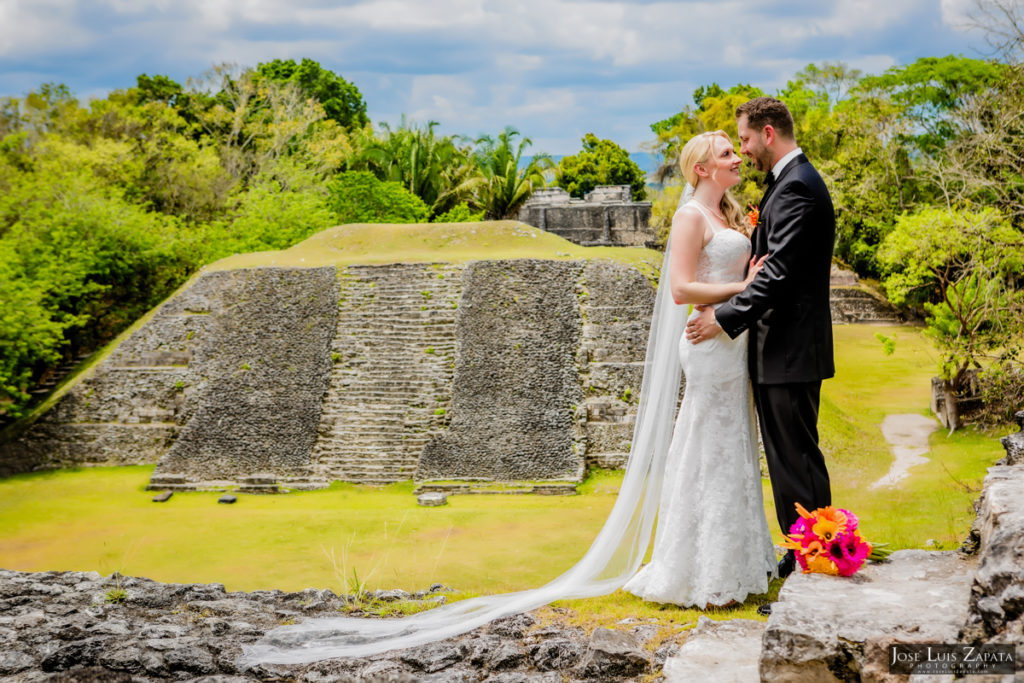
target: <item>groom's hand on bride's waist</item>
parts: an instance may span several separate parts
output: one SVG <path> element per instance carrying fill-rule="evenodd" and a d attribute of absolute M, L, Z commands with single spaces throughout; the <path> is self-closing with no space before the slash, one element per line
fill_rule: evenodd
<path fill-rule="evenodd" d="M 706 304 L 699 304 L 694 307 L 699 311 L 699 315 L 692 318 L 688 321 L 684 333 L 686 339 L 692 343 L 697 344 L 712 338 L 721 333 L 723 328 L 716 321 L 714 308 L 710 305 Z"/>

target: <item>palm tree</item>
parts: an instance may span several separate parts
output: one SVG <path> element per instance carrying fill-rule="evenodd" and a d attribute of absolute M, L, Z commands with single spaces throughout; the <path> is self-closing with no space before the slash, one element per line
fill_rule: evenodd
<path fill-rule="evenodd" d="M 382 125 L 384 136 L 367 140 L 355 167 L 365 168 L 382 180 L 397 182 L 424 201 L 431 209 L 431 216 L 440 215 L 461 202 L 471 198 L 474 190 L 481 182 L 468 146 L 458 144 L 458 137 L 436 135 L 434 129 L 439 123 L 431 121 L 421 129 L 409 124 L 403 118 L 399 127 L 393 130 L 386 124 Z"/>
<path fill-rule="evenodd" d="M 514 217 L 535 189 L 545 185 L 543 171 L 552 165 L 550 157 L 545 154 L 534 156 L 524 168 L 519 168 L 523 151 L 533 143 L 530 139 L 524 137 L 515 145 L 514 139 L 521 135 L 514 127 L 507 126 L 495 140 L 488 135 L 477 139 L 478 149 L 475 155 L 484 181 L 478 188 L 478 203 L 484 210 L 486 219 L 502 219 Z"/>

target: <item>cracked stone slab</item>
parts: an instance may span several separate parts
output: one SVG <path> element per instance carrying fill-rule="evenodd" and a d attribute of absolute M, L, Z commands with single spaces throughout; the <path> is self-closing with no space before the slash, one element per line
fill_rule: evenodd
<path fill-rule="evenodd" d="M 892 554 L 888 563 L 867 565 L 853 577 L 846 578 L 815 574 L 795 574 L 786 581 L 766 626 L 760 663 L 760 679 L 780 683 L 807 683 L 858 680 L 871 681 L 893 681 L 905 679 L 888 675 L 887 646 L 893 643 L 954 643 L 966 616 L 976 560 L 954 552 L 932 552 L 920 550 L 902 550 Z"/>
<path fill-rule="evenodd" d="M 715 621 L 701 615 L 698 622 L 676 654 L 666 659 L 663 669 L 663 675 L 666 683 L 681 683 L 711 678 L 718 683 L 745 683 L 759 680 L 758 667 L 765 624 L 754 620 L 736 619 L 725 621 Z"/>

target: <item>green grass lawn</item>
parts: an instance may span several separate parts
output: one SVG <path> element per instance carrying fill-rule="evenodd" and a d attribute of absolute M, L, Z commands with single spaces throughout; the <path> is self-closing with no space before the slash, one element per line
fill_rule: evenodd
<path fill-rule="evenodd" d="M 613 504 L 622 473 L 598 471 L 586 481 L 579 496 L 483 495 L 452 496 L 444 508 L 417 507 L 410 482 L 375 488 L 338 483 L 326 490 L 275 496 L 240 495 L 236 505 L 217 504 L 217 493 L 177 493 L 166 504 L 153 503 L 144 488 L 153 467 L 142 466 L 33 473 L 0 480 L 0 567 L 21 570 L 92 570 L 145 576 L 166 582 L 221 582 L 230 590 L 268 588 L 296 590 L 312 586 L 348 593 L 354 585 L 419 590 L 439 581 L 467 595 L 522 589 L 543 584 L 571 566 L 583 554 Z M 928 341 L 913 327 L 836 326 L 837 377 L 824 383 L 820 428 L 832 478 L 835 504 L 858 513 L 865 537 L 900 547 L 954 548 L 965 537 L 974 515 L 971 509 L 987 467 L 1003 454 L 995 433 L 939 431 L 931 437 L 930 463 L 913 468 L 898 489 L 869 489 L 869 484 L 886 474 L 892 459 L 878 426 L 888 413 L 926 413 L 935 360 Z M 569 601 L 560 605 L 583 624 L 612 623 L 627 616 L 656 618 L 677 629 L 694 623 L 699 612 L 645 603 L 621 591 L 603 598 Z M 752 597 L 743 607 L 713 611 L 713 618 L 753 617 L 756 605 L 773 597 L 778 581 L 769 595 Z M 885 357 L 875 333 L 897 334 L 896 353 Z M 776 524 L 767 481 L 765 496 L 770 527 Z"/>

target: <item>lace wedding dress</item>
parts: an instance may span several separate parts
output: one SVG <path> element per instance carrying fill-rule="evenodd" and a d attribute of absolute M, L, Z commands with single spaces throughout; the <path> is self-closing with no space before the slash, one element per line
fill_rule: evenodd
<path fill-rule="evenodd" d="M 732 340 L 724 333 L 694 346 L 682 335 L 677 347 L 686 385 L 666 461 L 652 559 L 623 588 L 648 601 L 700 607 L 743 601 L 747 595 L 767 592 L 767 574 L 774 571 L 776 562 L 763 507 L 754 412 L 747 367 L 747 331 Z M 750 253 L 750 241 L 737 231 L 718 226 L 706 209 L 693 199 L 687 204 L 698 209 L 712 227 L 713 236 L 699 254 L 697 280 L 716 284 L 743 280 Z"/>

